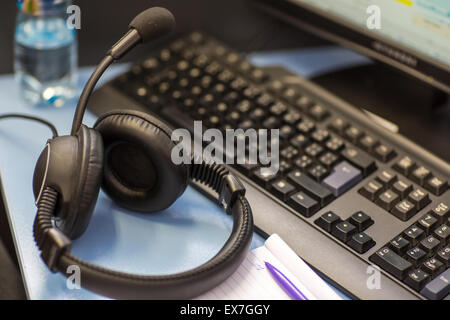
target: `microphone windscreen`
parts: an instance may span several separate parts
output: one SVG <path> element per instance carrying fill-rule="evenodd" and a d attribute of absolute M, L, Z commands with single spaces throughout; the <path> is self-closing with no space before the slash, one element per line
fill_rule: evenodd
<path fill-rule="evenodd" d="M 158 7 L 154 7 L 146 10 L 141 13 L 133 19 L 129 26 L 130 28 L 134 28 L 138 32 L 141 37 L 143 42 L 151 40 L 169 33 L 175 28 L 175 19 L 171 12 L 164 8 Z"/>

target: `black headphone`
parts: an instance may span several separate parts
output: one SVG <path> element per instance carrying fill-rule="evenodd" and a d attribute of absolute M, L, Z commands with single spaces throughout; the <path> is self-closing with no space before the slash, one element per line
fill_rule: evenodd
<path fill-rule="evenodd" d="M 173 28 L 174 23 L 173 16 L 164 8 L 151 8 L 137 16 L 130 25 L 131 29 L 110 51 L 93 74 L 81 95 L 75 116 L 71 135 L 51 139 L 37 161 L 33 182 L 34 193 L 38 210 L 34 225 L 34 235 L 43 260 L 52 272 L 60 272 L 67 277 L 67 268 L 72 265 L 79 266 L 81 273 L 81 286 L 85 288 L 108 297 L 122 299 L 184 299 L 196 297 L 224 281 L 238 268 L 246 256 L 252 239 L 253 223 L 251 209 L 245 197 L 245 190 L 240 181 L 227 170 L 225 166 L 207 162 L 177 165 L 171 161 L 171 152 L 175 145 L 171 138 L 171 128 L 162 121 L 146 113 L 120 110 L 107 113 L 99 118 L 93 129 L 81 124 L 88 99 L 97 81 L 110 64 L 121 57 L 138 43 L 165 34 Z M 219 253 L 206 263 L 194 269 L 173 275 L 155 276 L 134 275 L 106 269 L 84 261 L 70 254 L 71 240 L 80 237 L 87 228 L 96 203 L 100 187 L 121 207 L 140 212 L 153 212 L 166 209 L 184 193 L 189 181 L 198 181 L 218 193 L 218 201 L 228 214 L 233 215 L 233 228 L 230 237 Z"/>

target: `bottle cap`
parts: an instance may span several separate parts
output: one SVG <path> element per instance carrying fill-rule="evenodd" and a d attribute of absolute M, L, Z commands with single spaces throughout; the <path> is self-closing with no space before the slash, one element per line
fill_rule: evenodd
<path fill-rule="evenodd" d="M 18 9 L 28 14 L 37 15 L 43 15 L 57 13 L 61 12 L 61 10 L 65 10 L 72 2 L 72 0 L 18 0 L 17 3 Z"/>

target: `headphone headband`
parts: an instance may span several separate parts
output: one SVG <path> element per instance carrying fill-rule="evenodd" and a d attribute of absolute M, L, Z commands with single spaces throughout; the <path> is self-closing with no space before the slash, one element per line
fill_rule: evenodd
<path fill-rule="evenodd" d="M 194 269 L 173 275 L 153 276 L 135 275 L 106 269 L 81 260 L 70 253 L 71 245 L 71 240 L 52 224 L 58 198 L 58 192 L 49 187 L 44 190 L 38 204 L 38 211 L 34 225 L 34 236 L 43 260 L 52 272 L 60 272 L 65 275 L 67 268 L 71 265 L 79 265 L 83 278 L 82 285 L 87 289 L 112 298 L 123 299 L 186 299 L 195 297 L 218 285 L 230 276 L 244 260 L 251 242 L 253 229 L 253 222 L 251 209 L 245 197 L 245 190 L 241 183 L 222 165 L 204 163 L 190 165 L 190 178 L 212 188 L 219 195 L 218 200 L 220 205 L 226 210 L 227 214 L 233 215 L 233 227 L 231 235 L 219 253 L 206 263 Z"/>

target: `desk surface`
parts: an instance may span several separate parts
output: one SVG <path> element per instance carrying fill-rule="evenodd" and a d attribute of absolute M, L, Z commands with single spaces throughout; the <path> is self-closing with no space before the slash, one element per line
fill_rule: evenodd
<path fill-rule="evenodd" d="M 162 274 L 178 272 L 197 266 L 211 258 L 225 242 L 230 233 L 232 222 L 219 207 L 192 188 L 188 188 L 185 194 L 169 209 L 159 213 L 148 215 L 134 213 L 118 208 L 111 200 L 101 193 L 91 222 L 85 234 L 74 243 L 73 250 L 76 255 L 91 262 L 119 270 L 144 274 Z M 0 124 L 0 170 L 8 217 L 12 231 L 28 297 L 32 299 L 101 299 L 102 297 L 85 290 L 68 290 L 64 276 L 51 274 L 41 260 L 33 239 L 32 226 L 36 211 L 32 189 L 32 179 L 35 162 L 50 136 L 49 130 L 41 125 L 21 120 L 8 120 Z M 256 55 L 251 57 L 254 62 L 261 65 L 272 63 L 284 65 L 305 76 L 311 76 L 317 73 L 340 67 L 368 62 L 363 58 L 340 48 L 321 48 L 323 49 Z M 12 76 L 1 76 L 0 81 L 1 113 L 18 112 L 38 115 L 54 123 L 62 135 L 69 134 L 75 103 L 60 109 L 49 108 L 37 109 L 24 105 L 17 97 L 17 88 Z M 116 65 L 107 72 L 101 81 L 106 81 L 125 69 L 127 65 Z M 92 69 L 80 70 L 80 85 L 86 81 Z M 264 240 L 255 234 L 251 248 L 262 246 Z M 94 123 L 95 117 L 88 113 L 83 123 L 90 125 Z"/>

